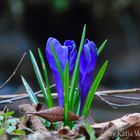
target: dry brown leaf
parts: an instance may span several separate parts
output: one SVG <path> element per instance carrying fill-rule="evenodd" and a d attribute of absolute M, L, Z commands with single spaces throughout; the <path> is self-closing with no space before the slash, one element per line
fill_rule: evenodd
<path fill-rule="evenodd" d="M 23 129 L 27 127 L 27 128 L 31 128 L 33 131 L 37 131 L 46 132 L 48 131 L 45 127 L 40 120 L 38 116 L 35 116 L 31 114 L 26 114 L 26 112 L 35 112 L 36 110 L 36 106 L 28 104 L 22 104 L 24 105 L 20 105 L 19 108 L 21 112 L 25 113 L 23 120 L 21 121 L 19 125 L 19 129 Z"/>
<path fill-rule="evenodd" d="M 65 139 L 65 138 L 68 139 L 73 139 L 83 136 L 83 134 L 81 133 L 79 133 L 79 127 L 78 129 L 76 128 L 75 128 L 71 130 L 70 129 L 67 125 L 66 127 L 63 127 L 58 130 L 58 136 Z"/>
<path fill-rule="evenodd" d="M 119 136 L 122 138 L 129 140 L 140 140 L 140 113 L 134 113 L 132 114 L 126 115 L 122 117 L 115 120 L 110 121 L 108 122 L 100 123 L 96 123 L 91 126 L 93 128 L 94 128 L 96 135 L 98 138 L 98 140 L 105 140 L 105 139 L 107 140 L 111 138 L 113 138 L 118 135 Z"/>
<path fill-rule="evenodd" d="M 26 114 L 31 114 L 39 116 L 51 122 L 65 121 L 64 120 L 64 108 L 60 107 L 54 107 L 52 108 L 43 110 L 36 112 L 26 112 Z M 72 121 L 80 119 L 79 118 L 79 116 L 78 116 L 72 112 L 69 112 L 69 121 Z"/>

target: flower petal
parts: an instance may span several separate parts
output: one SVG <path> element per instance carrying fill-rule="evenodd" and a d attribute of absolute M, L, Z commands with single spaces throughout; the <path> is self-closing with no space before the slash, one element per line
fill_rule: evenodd
<path fill-rule="evenodd" d="M 80 91 L 81 101 L 81 105 L 80 110 L 82 111 L 83 106 L 85 102 L 86 98 L 91 86 L 93 79 L 93 72 L 95 68 L 96 64 L 97 56 L 96 46 L 92 41 L 86 40 L 86 43 L 83 48 L 80 58 Z"/>
<path fill-rule="evenodd" d="M 59 42 L 59 41 L 54 38 L 50 37 L 47 42 L 46 49 L 46 56 L 48 60 L 50 66 L 53 72 L 54 71 L 58 71 L 56 66 L 54 58 L 50 48 L 50 44 L 52 44 L 52 47 L 53 45 L 55 51 L 57 55 L 62 68 L 62 70 L 64 70 L 67 58 L 68 58 L 68 48 L 66 46 L 62 46 Z"/>
<path fill-rule="evenodd" d="M 71 40 L 67 40 L 64 42 L 64 46 L 67 46 L 68 50 L 68 55 L 69 69 L 70 74 L 71 76 L 75 65 L 77 55 L 76 46 L 75 42 Z"/>
<path fill-rule="evenodd" d="M 59 41 L 54 38 L 50 37 L 47 42 L 46 47 L 46 56 L 48 60 L 48 62 L 54 75 L 55 85 L 56 83 L 56 89 L 58 93 L 58 102 L 59 106 L 63 106 L 64 102 L 64 97 L 63 93 L 64 91 L 62 83 L 57 67 L 52 53 L 50 47 L 50 45 L 51 43 L 54 48 L 54 50 L 55 50 L 59 60 L 61 66 L 63 71 L 64 71 L 65 66 L 67 59 L 69 64 L 69 68 L 70 74 L 72 74 L 76 59 L 77 52 L 76 51 L 76 46 L 74 42 L 75 41 L 67 40 L 65 42 L 63 47 L 59 42 Z"/>
<path fill-rule="evenodd" d="M 59 42 L 59 41 L 54 38 L 52 38 L 52 37 L 48 39 L 46 47 L 46 56 L 49 64 L 54 75 L 55 85 L 56 83 L 56 89 L 58 93 L 58 102 L 59 106 L 63 106 L 63 88 L 61 79 L 56 65 L 53 55 L 51 51 L 50 45 L 51 43 L 54 48 L 54 50 L 55 50 L 59 60 L 61 66 L 63 71 L 64 71 L 65 66 L 66 62 L 66 61 L 68 58 L 68 50 L 66 46 L 62 46 Z"/>
<path fill-rule="evenodd" d="M 58 95 L 58 103 L 60 107 L 63 107 L 64 105 L 64 90 L 61 79 L 60 80 L 60 76 L 58 72 L 54 72 L 54 78 L 56 86 L 56 88 Z"/>

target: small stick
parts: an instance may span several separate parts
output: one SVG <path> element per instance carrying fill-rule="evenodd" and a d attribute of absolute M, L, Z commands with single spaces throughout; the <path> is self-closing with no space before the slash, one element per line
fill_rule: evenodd
<path fill-rule="evenodd" d="M 29 95 L 27 94 L 18 94 L 17 98 L 16 95 L 10 95 L 9 96 L 9 97 L 8 96 L 8 95 L 2 95 L 3 97 L 6 96 L 8 97 L 8 99 L 10 96 L 15 96 L 15 97 L 10 99 L 0 101 L 0 104 L 10 104 L 8 103 L 12 104 L 14 100 L 15 101 L 25 99 L 29 97 Z M 56 93 L 52 93 L 53 98 L 56 98 L 57 96 L 57 94 Z M 41 90 L 36 92 L 33 94 L 37 95 L 42 92 Z M 54 84 L 49 87 L 51 88 L 55 87 L 54 86 Z M 20 97 L 20 95 L 21 95 L 21 96 Z M 40 94 L 40 96 L 41 96 L 41 95 Z M 43 96 L 42 95 L 42 97 L 43 97 Z M 1 99 L 2 99 L 2 98 L 1 97 Z"/>
<path fill-rule="evenodd" d="M 109 101 L 103 98 L 102 96 L 98 95 L 98 96 L 100 99 L 102 101 L 113 107 L 126 107 L 139 105 L 140 103 L 133 103 L 121 104 L 117 104 Z"/>
<path fill-rule="evenodd" d="M 14 71 L 10 77 L 5 81 L 3 85 L 0 86 L 0 89 L 4 88 L 4 87 L 13 77 L 16 73 L 20 66 L 23 60 L 26 55 L 26 52 L 25 52 L 22 57 Z"/>
<path fill-rule="evenodd" d="M 120 95 L 122 96 L 116 95 L 114 94 L 123 94 L 136 93 L 140 93 L 140 89 L 139 88 L 135 88 L 133 89 L 119 90 L 111 90 L 101 91 L 97 91 L 95 95 L 98 96 L 98 95 L 103 96 L 110 96 L 118 98 L 123 98 L 135 100 L 140 100 L 140 98 L 131 97 L 127 97 Z M 6 99 L 10 98 L 25 97 L 23 96 L 28 97 L 28 94 L 26 93 L 22 93 L 24 94 L 17 94 L 11 95 L 13 94 L 5 95 L 0 95 L 0 99 Z M 35 95 L 39 96 L 37 97 L 42 97 L 43 99 L 43 95 L 36 95 L 42 92 L 40 91 L 42 90 L 35 92 Z M 57 98 L 57 93 L 52 93 L 53 98 Z M 55 86 L 53 85 L 51 86 L 49 87 L 51 88 Z"/>
<path fill-rule="evenodd" d="M 13 98 L 24 97 L 22 98 L 26 97 L 24 98 L 29 97 L 27 93 L 20 93 L 18 94 L 10 94 L 4 95 L 0 95 L 0 99 L 6 99 Z M 38 93 L 41 93 L 41 90 L 38 91 L 34 93 L 34 94 L 38 96 L 39 97 L 43 97 L 41 98 L 45 97 L 41 94 Z M 56 98 L 57 97 L 57 93 L 52 93 L 53 98 Z M 52 84 L 51 86 L 50 84 L 50 89 L 56 86 L 54 85 L 56 84 Z"/>
<path fill-rule="evenodd" d="M 26 93 L 22 93 L 24 94 L 20 94 L 8 95 L 0 95 L 0 99 L 9 99 L 13 98 L 24 97 L 22 98 L 26 97 L 25 98 L 30 96 Z M 36 92 L 33 94 L 37 95 L 37 97 L 43 98 L 45 97 L 41 94 L 38 94 L 42 92 L 41 91 Z M 53 98 L 56 98 L 57 97 L 57 93 L 52 93 Z"/>
<path fill-rule="evenodd" d="M 117 98 L 121 98 L 121 96 L 117 97 L 117 95 L 115 97 L 115 94 L 122 94 L 136 93 L 140 93 L 140 89 L 138 88 L 132 88 L 134 89 L 119 90 L 111 90 L 101 91 L 97 91 L 95 95 L 99 97 L 101 100 L 100 96 L 112 96 Z M 1 94 L 0 99 L 6 99 L 8 100 L 4 100 L 0 101 L 0 104 L 13 103 L 11 102 L 15 101 L 28 98 L 30 96 L 27 94 L 18 94 L 16 95 L 2 95 Z M 43 95 L 38 94 L 41 93 L 41 89 L 40 91 L 35 92 L 35 96 L 36 95 L 39 97 L 43 98 Z M 130 99 L 133 100 L 140 100 L 140 98 L 136 98 L 132 97 L 131 98 L 127 97 L 129 98 L 125 97 L 130 100 Z M 55 98 L 57 98 L 57 93 L 52 93 L 52 97 Z M 137 105 L 139 104 L 127 104 L 126 106 Z M 117 105 L 115 106 L 120 106 L 120 105 L 109 103 L 111 105 L 115 105 L 113 106 Z M 55 86 L 53 85 L 51 86 L 49 87 L 51 88 Z M 122 98 L 124 98 L 123 95 Z M 107 101 L 106 103 L 108 103 Z M 126 105 L 122 105 L 124 106 Z M 8 99 L 9 98 L 11 99 Z"/>
<path fill-rule="evenodd" d="M 99 91 L 95 93 L 97 94 L 105 94 L 109 95 L 116 94 L 123 94 L 136 93 L 140 93 L 140 88 L 134 88 L 132 89 L 117 90 L 113 90 Z"/>

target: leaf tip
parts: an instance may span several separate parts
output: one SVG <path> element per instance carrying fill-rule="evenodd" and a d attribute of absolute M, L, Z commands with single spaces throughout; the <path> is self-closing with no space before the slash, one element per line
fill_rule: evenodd
<path fill-rule="evenodd" d="M 83 31 L 86 32 L 86 24 L 84 24 Z"/>
<path fill-rule="evenodd" d="M 107 60 L 106 59 L 105 64 L 108 65 L 109 61 Z"/>

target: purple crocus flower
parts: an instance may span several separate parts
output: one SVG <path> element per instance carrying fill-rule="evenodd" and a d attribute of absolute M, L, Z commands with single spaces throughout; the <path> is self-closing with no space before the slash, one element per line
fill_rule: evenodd
<path fill-rule="evenodd" d="M 90 41 L 87 39 L 86 38 L 80 58 L 80 95 L 81 101 L 80 112 L 82 111 L 87 95 L 90 89 L 91 85 L 93 81 L 93 72 L 95 68 L 96 64 L 97 56 L 96 44 L 95 46 L 94 42 Z"/>
<path fill-rule="evenodd" d="M 46 56 L 48 60 L 48 62 L 52 71 L 54 75 L 55 85 L 56 83 L 56 89 L 58 93 L 58 102 L 59 106 L 63 106 L 64 104 L 64 90 L 63 88 L 61 79 L 56 65 L 53 55 L 51 51 L 50 45 L 51 43 L 54 48 L 54 50 L 55 50 L 59 60 L 61 66 L 63 71 L 64 71 L 65 65 L 67 60 L 69 64 L 69 69 L 70 75 L 72 74 L 76 59 L 77 55 L 76 46 L 74 41 L 70 40 L 66 40 L 64 43 L 64 45 L 61 45 L 57 39 L 50 37 L 47 42 L 46 47 Z"/>

